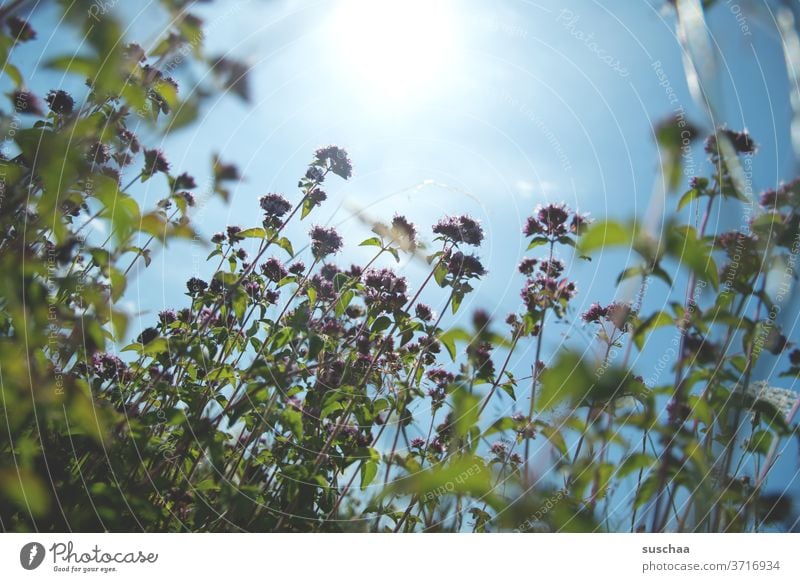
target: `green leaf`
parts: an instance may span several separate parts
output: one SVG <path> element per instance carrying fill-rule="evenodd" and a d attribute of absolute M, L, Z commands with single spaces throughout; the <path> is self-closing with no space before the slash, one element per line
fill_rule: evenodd
<path fill-rule="evenodd" d="M 480 457 L 469 455 L 457 458 L 446 465 L 440 465 L 417 472 L 394 482 L 383 493 L 384 497 L 393 493 L 418 495 L 422 504 L 429 504 L 437 502 L 440 498 L 450 495 L 465 495 L 486 503 L 497 510 L 502 506 L 502 501 L 494 492 L 492 473 Z"/>
<path fill-rule="evenodd" d="M 238 235 L 244 238 L 254 238 L 263 239 L 266 237 L 266 233 L 265 229 L 258 227 L 254 227 L 239 232 Z"/>
<path fill-rule="evenodd" d="M 455 434 L 459 437 L 463 437 L 470 433 L 473 428 L 477 426 L 478 422 L 479 397 L 469 393 L 465 387 L 458 384 L 452 394 L 453 406 L 454 406 L 453 413 L 455 420 Z"/>
<path fill-rule="evenodd" d="M 580 252 L 587 254 L 599 249 L 615 246 L 631 247 L 634 242 L 635 225 L 627 225 L 614 221 L 609 220 L 592 224 L 582 236 L 578 244 L 578 248 Z"/>
<path fill-rule="evenodd" d="M 623 281 L 630 278 L 643 275 L 644 269 L 640 266 L 627 268 L 621 272 L 617 278 L 616 283 L 618 285 Z"/>
<path fill-rule="evenodd" d="M 58 57 L 51 59 L 44 64 L 46 68 L 70 72 L 92 79 L 96 78 L 98 67 L 98 63 L 96 60 L 75 55 Z"/>
<path fill-rule="evenodd" d="M 719 286 L 717 266 L 712 257 L 712 247 L 708 242 L 698 239 L 695 229 L 689 226 L 675 225 L 668 230 L 667 241 L 667 252 L 692 271 L 695 275 L 703 281 L 710 282 L 715 291 Z"/>
<path fill-rule="evenodd" d="M 639 350 L 643 348 L 647 335 L 654 330 L 662 327 L 672 325 L 675 321 L 669 313 L 662 311 L 658 311 L 650 316 L 637 326 L 636 327 L 633 336 L 636 345 Z"/>
<path fill-rule="evenodd" d="M 543 421 L 537 421 L 535 424 L 538 429 L 560 454 L 566 456 L 568 453 L 568 449 L 564 437 L 558 429 Z"/>
<path fill-rule="evenodd" d="M 699 197 L 701 195 L 701 191 L 693 188 L 688 191 L 683 195 L 679 201 L 677 209 L 679 211 L 681 210 L 688 204 Z"/>
<path fill-rule="evenodd" d="M 449 330 L 439 334 L 438 339 L 445 347 L 454 362 L 456 358 L 456 341 L 463 341 L 468 342 L 472 339 L 470 334 L 461 328 L 453 328 Z"/>
<path fill-rule="evenodd" d="M 375 479 L 378 471 L 380 456 L 377 450 L 373 448 L 368 448 L 369 458 L 362 463 L 360 473 L 360 485 L 362 491 Z"/>
<path fill-rule="evenodd" d="M 381 247 L 384 245 L 379 237 L 373 237 L 363 241 L 358 245 L 361 246 L 370 246 Z"/>
<path fill-rule="evenodd" d="M 695 395 L 689 395 L 688 400 L 688 405 L 691 411 L 691 416 L 693 417 L 706 426 L 710 426 L 713 422 L 713 410 L 706 399 Z"/>
<path fill-rule="evenodd" d="M 516 427 L 516 422 L 510 417 L 502 417 L 496 421 L 484 432 L 482 436 L 486 438 L 493 435 L 498 433 L 502 433 L 512 429 Z"/>
<path fill-rule="evenodd" d="M 128 316 L 124 311 L 113 309 L 111 311 L 110 318 L 116 339 L 120 340 L 126 336 L 129 320 Z"/>
<path fill-rule="evenodd" d="M 656 264 L 651 269 L 651 274 L 665 282 L 668 286 L 672 287 L 673 283 L 671 278 L 669 275 L 660 265 Z"/>
<path fill-rule="evenodd" d="M 234 291 L 232 299 L 232 305 L 236 316 L 240 321 L 243 319 L 249 303 L 249 297 L 245 291 L 241 287 L 237 287 Z"/>
<path fill-rule="evenodd" d="M 11 79 L 17 87 L 21 87 L 23 84 L 23 78 L 18 68 L 12 64 L 6 61 L 1 70 Z"/>
<path fill-rule="evenodd" d="M 547 244 L 549 242 L 549 238 L 538 236 L 532 239 L 527 248 L 527 250 L 531 250 L 537 247 Z"/>
<path fill-rule="evenodd" d="M 457 313 L 463 299 L 464 293 L 460 291 L 454 291 L 452 295 L 451 304 L 451 309 L 453 314 Z"/>
<path fill-rule="evenodd" d="M 293 408 L 288 407 L 283 410 L 281 417 L 282 424 L 286 429 L 290 430 L 294 437 L 298 439 L 302 439 L 304 432 L 302 418 L 302 413 Z"/>
<path fill-rule="evenodd" d="M 540 385 L 536 399 L 536 409 L 543 412 L 553 409 L 564 401 L 573 401 L 584 395 L 593 384 L 595 380 L 592 375 L 582 361 L 579 355 L 573 352 L 565 352 L 558 359 L 554 365 L 548 367 L 542 372 Z"/>
<path fill-rule="evenodd" d="M 376 476 L 378 471 L 378 463 L 374 461 L 370 460 L 364 462 L 361 466 L 361 481 L 360 486 L 362 490 L 366 489 Z"/>
<path fill-rule="evenodd" d="M 48 489 L 38 475 L 26 469 L 12 470 L 3 468 L 0 472 L 0 491 L 5 499 L 14 504 L 25 512 L 29 511 L 36 516 L 46 515 L 50 505 L 50 497 Z"/>
<path fill-rule="evenodd" d="M 515 392 L 513 382 L 506 382 L 498 385 L 499 387 L 515 401 L 517 400 Z"/>
<path fill-rule="evenodd" d="M 389 328 L 392 323 L 390 318 L 386 316 L 381 316 L 376 318 L 371 327 L 371 333 L 379 333 Z"/>
<path fill-rule="evenodd" d="M 752 436 L 745 442 L 745 449 L 750 452 L 755 452 L 762 455 L 768 454 L 771 445 L 774 437 L 771 432 L 763 430 L 759 430 L 754 432 Z"/>
<path fill-rule="evenodd" d="M 113 267 L 109 269 L 110 288 L 112 301 L 115 303 L 123 296 L 127 286 L 127 278 L 123 272 Z"/>
<path fill-rule="evenodd" d="M 342 293 L 340 299 L 336 302 L 335 312 L 338 317 L 342 316 L 351 302 L 355 295 L 354 291 L 348 290 Z"/>
<path fill-rule="evenodd" d="M 278 246 L 288 253 L 289 257 L 294 257 L 295 255 L 291 241 L 287 237 L 282 237 L 275 241 Z"/>
<path fill-rule="evenodd" d="M 309 197 L 306 197 L 303 202 L 301 213 L 301 220 L 305 219 L 310 213 L 316 205 Z"/>
<path fill-rule="evenodd" d="M 621 479 L 634 472 L 643 469 L 647 469 L 655 465 L 656 460 L 650 455 L 642 453 L 635 453 L 628 456 L 616 472 L 617 477 Z"/>
<path fill-rule="evenodd" d="M 557 242 L 561 244 L 573 247 L 576 247 L 576 244 L 574 240 L 569 236 L 563 236 L 558 238 Z"/>
<path fill-rule="evenodd" d="M 437 264 L 434 270 L 434 278 L 437 283 L 440 287 L 444 287 L 446 283 L 446 279 L 448 271 L 446 265 L 442 262 Z"/>

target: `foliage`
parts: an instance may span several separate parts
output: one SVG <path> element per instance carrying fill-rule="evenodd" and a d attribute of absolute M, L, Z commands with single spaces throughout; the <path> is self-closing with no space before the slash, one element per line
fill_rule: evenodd
<path fill-rule="evenodd" d="M 17 34 L 0 36 L 5 71 L 17 86 L 3 119 L 14 154 L 3 158 L 0 242 L 0 374 L 6 439 L 0 440 L 0 524 L 7 531 L 344 531 L 521 531 L 664 530 L 749 531 L 788 517 L 791 500 L 764 490 L 780 441 L 792 435 L 796 397 L 752 377 L 758 359 L 792 349 L 771 315 L 782 301 L 767 290 L 767 277 L 796 263 L 800 222 L 800 182 L 762 194 L 759 208 L 740 231 L 711 233 L 707 225 L 713 206 L 746 200 L 731 179 L 721 142 L 743 157 L 756 149 L 749 135 L 721 129 L 706 142 L 713 174 L 695 180 L 676 206 L 703 204 L 705 216 L 698 228 L 673 221 L 657 242 L 634 223 L 596 222 L 558 203 L 535 209 L 522 233 L 530 245 L 518 268 L 525 277 L 518 310 L 500 324 L 481 311 L 458 317 L 462 301 L 488 273 L 477 253 L 485 235 L 479 222 L 468 216 L 448 216 L 433 225 L 429 247 L 415 224 L 399 214 L 360 244 L 375 250 L 366 265 L 343 268 L 332 260 L 345 244 L 336 229 L 311 225 L 307 241 L 287 239 L 287 224 L 310 220 L 326 199 L 323 184 L 352 177 L 348 154 L 336 145 L 317 149 L 294 195 L 267 194 L 260 198 L 261 224 L 229 227 L 211 238 L 208 276 L 187 281 L 185 306 L 163 312 L 133 341 L 115 350 L 128 336 L 128 317 L 120 305 L 132 266 L 149 263 L 153 245 L 197 236 L 189 219 L 196 183 L 130 130 L 131 120 L 143 117 L 163 132 L 191 123 L 203 97 L 224 89 L 248 97 L 242 66 L 203 55 L 199 20 L 177 1 L 164 1 L 174 23 L 154 52 L 121 42 L 121 28 L 108 15 L 102 26 L 92 26 L 88 2 L 64 9 L 67 18 L 86 33 L 90 53 L 52 59 L 48 66 L 89 78 L 85 101 L 56 88 L 43 101 L 27 88 L 21 73 L 5 58 L 32 33 L 4 10 L 0 15 Z M 559 255 L 577 260 L 614 245 L 634 249 L 641 260 L 619 276 L 642 281 L 637 300 L 595 304 L 581 316 L 605 354 L 597 361 L 566 350 L 545 365 L 541 358 L 545 332 L 576 319 L 572 303 L 578 291 Z M 188 46 L 193 59 L 215 71 L 220 85 L 184 98 L 163 65 Z M 671 378 L 637 376 L 630 355 L 667 330 L 673 331 Z M 651 285 L 672 285 L 682 275 L 688 278 L 686 300 L 646 314 L 641 299 Z M 414 287 L 380 261 L 406 254 L 425 257 L 429 275 Z M 158 180 L 165 196 L 150 210 L 127 193 L 134 181 Z M 240 174 L 234 165 L 213 159 L 214 189 L 223 199 Z M 423 290 L 438 289 L 447 303 L 439 315 L 420 300 Z M 93 223 L 106 224 L 107 240 L 83 236 Z M 493 416 L 490 402 L 522 409 L 510 416 Z M 786 375 L 799 375 L 800 351 L 794 349 Z M 123 187 L 120 175 L 138 166 L 135 179 Z M 242 245 L 254 239 L 259 249 L 251 259 Z M 531 368 L 529 378 L 514 375 L 520 361 Z M 309 245 L 308 265 L 296 250 Z"/>

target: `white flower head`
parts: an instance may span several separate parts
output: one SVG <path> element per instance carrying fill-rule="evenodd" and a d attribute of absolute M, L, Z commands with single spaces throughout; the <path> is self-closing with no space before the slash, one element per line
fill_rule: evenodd
<path fill-rule="evenodd" d="M 757 401 L 761 401 L 769 403 L 779 411 L 784 418 L 788 415 L 790 411 L 798 399 L 799 394 L 794 391 L 778 387 L 770 386 L 768 381 L 753 381 L 747 386 L 746 395 L 753 397 Z"/>

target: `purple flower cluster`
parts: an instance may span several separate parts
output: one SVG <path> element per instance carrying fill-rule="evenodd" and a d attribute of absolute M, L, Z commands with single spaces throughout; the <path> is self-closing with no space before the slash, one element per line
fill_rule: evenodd
<path fill-rule="evenodd" d="M 459 278 L 469 279 L 472 278 L 478 278 L 486 274 L 486 271 L 478 257 L 474 255 L 466 255 L 459 250 L 451 255 L 446 260 L 447 267 L 449 273 Z"/>
<path fill-rule="evenodd" d="M 557 278 L 561 276 L 565 269 L 565 265 L 560 259 L 547 259 L 541 260 L 534 258 L 526 257 L 518 264 L 518 271 L 522 274 L 528 276 L 533 276 L 537 269 L 543 276 Z"/>
<path fill-rule="evenodd" d="M 194 277 L 193 277 L 188 280 L 186 284 L 188 291 L 190 295 L 195 296 L 204 292 L 208 288 L 208 284 L 204 280 Z"/>
<path fill-rule="evenodd" d="M 730 141 L 737 154 L 751 154 L 755 152 L 758 147 L 747 131 L 739 132 L 727 129 L 722 129 L 719 133 L 727 137 Z M 705 151 L 712 155 L 719 155 L 718 146 L 718 139 L 716 135 L 712 135 L 707 138 L 705 145 Z"/>
<path fill-rule="evenodd" d="M 439 235 L 448 241 L 457 244 L 462 243 L 474 246 L 479 246 L 483 240 L 484 236 L 483 230 L 478 221 L 466 215 L 456 217 L 448 216 L 438 221 L 433 227 L 433 232 Z"/>
<path fill-rule="evenodd" d="M 418 303 L 415 307 L 415 313 L 418 319 L 424 322 L 428 322 L 432 320 L 434 316 L 434 314 L 430 306 L 422 303 Z"/>
<path fill-rule="evenodd" d="M 141 332 L 136 341 L 141 344 L 144 345 L 148 344 L 160 336 L 158 332 L 154 327 L 147 327 Z"/>
<path fill-rule="evenodd" d="M 472 319 L 472 323 L 476 330 L 480 333 L 487 331 L 491 320 L 489 313 L 482 309 L 476 309 L 473 314 Z"/>
<path fill-rule="evenodd" d="M 390 229 L 392 238 L 402 249 L 412 253 L 417 247 L 417 231 L 415 225 L 409 221 L 402 215 L 395 215 L 392 221 Z"/>
<path fill-rule="evenodd" d="M 226 233 L 229 243 L 232 245 L 245 239 L 240 235 L 242 228 L 236 225 L 231 225 L 226 227 Z"/>
<path fill-rule="evenodd" d="M 491 445 L 490 449 L 492 453 L 498 457 L 504 458 L 508 451 L 507 444 L 501 441 L 496 441 Z"/>
<path fill-rule="evenodd" d="M 38 99 L 32 92 L 16 90 L 12 95 L 15 111 L 20 114 L 43 115 L 42 109 Z"/>
<path fill-rule="evenodd" d="M 559 259 L 542 260 L 539 269 L 545 276 L 550 277 L 557 278 L 561 276 L 565 269 L 565 264 Z"/>
<path fill-rule="evenodd" d="M 188 190 L 196 188 L 197 184 L 192 176 L 185 172 L 175 178 L 173 186 L 173 190 Z"/>
<path fill-rule="evenodd" d="M 93 144 L 88 148 L 87 155 L 88 160 L 94 164 L 104 164 L 110 160 L 110 154 L 108 146 L 98 141 Z"/>
<path fill-rule="evenodd" d="M 317 166 L 312 166 L 308 168 L 308 169 L 305 175 L 306 179 L 319 183 L 324 180 L 324 172 Z"/>
<path fill-rule="evenodd" d="M 141 145 L 135 133 L 125 128 L 120 128 L 117 133 L 120 141 L 124 149 L 129 148 L 131 152 L 135 154 L 139 152 L 141 148 Z"/>
<path fill-rule="evenodd" d="M 432 368 L 425 375 L 440 388 L 445 388 L 454 381 L 455 378 L 453 374 L 441 368 Z"/>
<path fill-rule="evenodd" d="M 334 284 L 335 276 L 341 272 L 338 267 L 332 263 L 325 263 L 320 269 L 318 273 L 314 274 L 310 281 L 311 285 L 317 292 L 317 296 L 319 300 L 336 300 L 337 294 Z"/>
<path fill-rule="evenodd" d="M 279 194 L 272 193 L 262 196 L 259 200 L 259 204 L 265 215 L 264 222 L 265 227 L 270 228 L 278 228 L 281 223 L 281 219 L 290 211 L 292 207 L 291 203 Z"/>
<path fill-rule="evenodd" d="M 165 174 L 169 172 L 169 164 L 164 155 L 160 150 L 152 149 L 144 149 L 144 167 L 142 171 L 143 175 L 148 177 L 160 172 Z"/>
<path fill-rule="evenodd" d="M 363 274 L 364 291 L 365 295 L 364 300 L 367 306 L 376 312 L 394 312 L 401 309 L 407 301 L 406 293 L 408 289 L 406 279 L 395 274 L 391 269 L 383 268 L 379 269 L 369 269 Z"/>
<path fill-rule="evenodd" d="M 343 242 L 341 237 L 334 228 L 327 228 L 320 226 L 314 226 L 309 233 L 311 240 L 311 248 L 313 256 L 317 259 L 321 259 L 329 255 L 337 253 L 341 249 Z"/>
<path fill-rule="evenodd" d="M 736 230 L 732 231 L 724 232 L 717 236 L 716 241 L 716 246 L 725 251 L 729 258 L 746 253 L 757 253 L 757 240 L 754 235 Z"/>
<path fill-rule="evenodd" d="M 342 383 L 345 371 L 345 363 L 337 359 L 324 362 L 319 369 L 315 385 L 315 390 L 322 393 L 332 389 L 338 388 Z"/>
<path fill-rule="evenodd" d="M 352 176 L 352 163 L 349 158 L 347 153 L 343 148 L 333 145 L 318 149 L 315 153 L 315 159 L 319 162 L 326 164 L 333 173 L 346 180 Z"/>
<path fill-rule="evenodd" d="M 198 316 L 198 322 L 204 327 L 212 327 L 216 326 L 221 322 L 220 317 L 216 314 L 210 309 L 204 306 L 201 310 Z"/>
<path fill-rule="evenodd" d="M 327 199 L 327 195 L 325 191 L 317 187 L 310 191 L 307 195 L 307 199 L 311 208 L 319 206 Z"/>
<path fill-rule="evenodd" d="M 74 100 L 65 90 L 52 90 L 47 95 L 46 100 L 50 109 L 55 113 L 61 115 L 69 115 L 73 112 L 74 106 Z"/>
<path fill-rule="evenodd" d="M 569 234 L 580 235 L 589 221 L 587 217 L 571 210 L 564 204 L 550 204 L 546 206 L 539 206 L 533 216 L 528 217 L 523 232 L 527 237 L 542 236 L 552 240 L 556 240 Z"/>
<path fill-rule="evenodd" d="M 279 292 L 275 290 L 268 289 L 263 292 L 263 299 L 265 303 L 273 305 L 277 304 L 280 296 Z"/>
<path fill-rule="evenodd" d="M 36 39 L 37 35 L 35 30 L 29 25 L 28 21 L 22 19 L 16 16 L 12 16 L 6 20 L 10 35 L 17 42 L 24 42 Z"/>
<path fill-rule="evenodd" d="M 434 409 L 441 407 L 447 396 L 447 387 L 453 382 L 455 378 L 453 374 L 441 368 L 431 368 L 426 374 L 427 378 L 434 383 L 434 387 L 428 390 L 427 394 L 431 397 Z"/>
<path fill-rule="evenodd" d="M 596 302 L 591 305 L 589 309 L 580 316 L 584 322 L 591 323 L 611 322 L 616 329 L 624 331 L 627 329 L 627 325 L 633 312 L 629 303 L 621 302 L 613 302 L 605 307 L 602 306 Z"/>
<path fill-rule="evenodd" d="M 481 342 L 468 346 L 467 353 L 480 378 L 489 379 L 494 376 L 495 370 L 494 364 L 491 358 L 491 354 L 493 347 L 491 343 L 487 342 Z"/>
<path fill-rule="evenodd" d="M 180 191 L 175 194 L 176 198 L 184 200 L 188 207 L 194 207 L 196 202 L 193 194 L 187 191 Z"/>
<path fill-rule="evenodd" d="M 128 367 L 119 357 L 106 353 L 94 353 L 91 358 L 91 371 L 97 376 L 103 380 L 125 381 L 129 378 L 130 374 Z"/>
<path fill-rule="evenodd" d="M 796 179 L 784 184 L 775 189 L 771 189 L 762 193 L 759 200 L 760 205 L 765 208 L 776 209 L 789 206 L 795 206 L 800 204 L 800 179 Z"/>
<path fill-rule="evenodd" d="M 358 427 L 351 425 L 346 425 L 340 430 L 339 437 L 346 441 L 350 441 L 347 443 L 357 447 L 368 447 L 372 442 L 374 436 L 370 433 L 362 433 Z M 330 427 L 332 433 L 333 425 L 326 425 Z"/>
<path fill-rule="evenodd" d="M 241 176 L 238 167 L 232 163 L 226 163 L 215 157 L 214 164 L 214 173 L 216 181 L 232 181 L 239 180 Z"/>
<path fill-rule="evenodd" d="M 175 322 L 177 318 L 176 312 L 172 309 L 168 309 L 159 312 L 158 317 L 161 324 L 166 326 L 171 324 Z"/>
<path fill-rule="evenodd" d="M 537 258 L 527 257 L 522 259 L 518 266 L 518 271 L 522 274 L 528 276 L 532 276 L 539 262 Z"/>
<path fill-rule="evenodd" d="M 521 296 L 528 311 L 532 313 L 538 310 L 554 306 L 560 303 L 570 301 L 577 293 L 577 289 L 574 283 L 565 279 L 558 279 L 539 273 L 533 278 L 529 278 L 526 282 L 521 292 Z"/>
<path fill-rule="evenodd" d="M 445 453 L 447 448 L 445 443 L 443 439 L 439 437 L 435 437 L 431 442 L 429 446 L 429 450 L 435 453 L 441 454 Z"/>
<path fill-rule="evenodd" d="M 248 280 L 243 283 L 242 287 L 249 297 L 255 301 L 260 299 L 262 290 L 261 286 L 259 282 L 255 280 Z"/>
<path fill-rule="evenodd" d="M 262 264 L 260 268 L 263 275 L 271 281 L 276 283 L 280 281 L 288 275 L 288 272 L 281 261 L 277 258 L 271 257 Z"/>

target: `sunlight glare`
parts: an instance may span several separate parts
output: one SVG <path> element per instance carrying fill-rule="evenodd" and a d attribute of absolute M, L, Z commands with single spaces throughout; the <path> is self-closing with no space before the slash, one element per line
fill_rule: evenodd
<path fill-rule="evenodd" d="M 453 23 L 454 11 L 450 0 L 342 0 L 334 18 L 333 31 L 347 69 L 358 80 L 359 89 L 378 93 L 380 97 L 406 100 L 430 93 L 453 60 L 455 39 Z"/>

